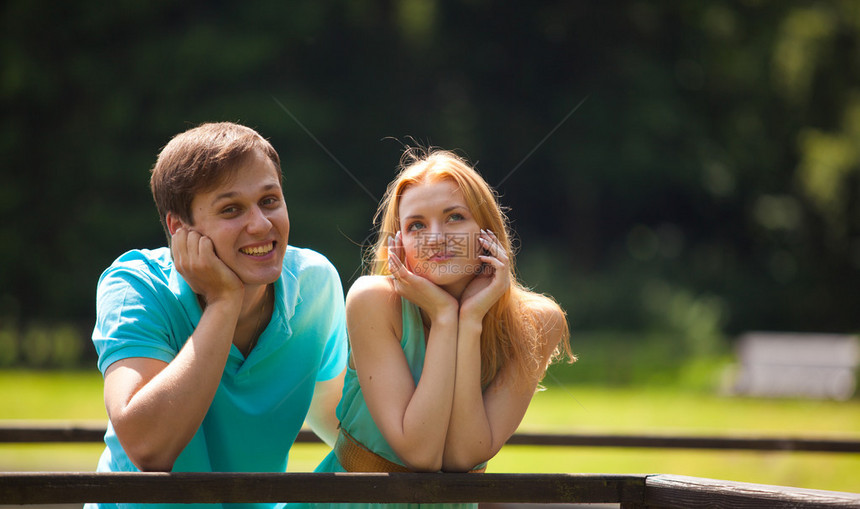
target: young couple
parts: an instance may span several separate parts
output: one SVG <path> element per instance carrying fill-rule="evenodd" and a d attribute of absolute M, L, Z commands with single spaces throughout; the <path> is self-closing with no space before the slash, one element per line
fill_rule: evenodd
<path fill-rule="evenodd" d="M 254 130 L 232 123 L 211 123 L 176 135 L 162 150 L 151 175 L 151 189 L 171 247 L 126 252 L 99 279 L 94 341 L 105 382 L 104 398 L 110 420 L 98 471 L 285 472 L 289 451 L 304 421 L 333 449 L 316 471 L 413 472 L 479 472 L 515 431 L 548 364 L 561 355 L 571 360 L 565 314 L 553 300 L 525 289 L 516 278 L 508 226 L 492 188 L 463 159 L 447 151 L 407 149 L 377 213 L 378 240 L 369 252 L 369 273 L 355 282 L 344 301 L 340 280 L 333 265 L 319 253 L 287 245 L 290 225 L 283 193 L 280 159 L 273 147 Z"/>

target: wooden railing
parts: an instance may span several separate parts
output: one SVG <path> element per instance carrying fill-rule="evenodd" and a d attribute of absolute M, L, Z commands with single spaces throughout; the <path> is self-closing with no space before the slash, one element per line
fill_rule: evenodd
<path fill-rule="evenodd" d="M 567 446 L 646 448 L 725 449 L 770 451 L 790 451 L 860 453 L 860 439 L 836 439 L 789 437 L 733 436 L 691 436 L 592 434 L 547 434 L 518 432 L 509 439 L 506 445 Z M 24 423 L 0 423 L 0 443 L 55 443 L 102 442 L 105 432 L 105 425 L 99 424 L 51 423 L 46 424 Z M 302 429 L 297 438 L 297 443 L 312 443 L 320 440 L 310 431 Z"/>
<path fill-rule="evenodd" d="M 57 504 L 95 502 L 180 503 L 299 502 L 337 502 L 416 503 L 477 502 L 493 504 L 530 503 L 617 503 L 623 509 L 719 507 L 755 508 L 770 507 L 791 508 L 860 507 L 860 493 L 813 490 L 670 475 L 540 474 L 290 473 L 105 473 L 83 472 L 0 472 L 0 504 Z M 517 433 L 507 443 L 513 445 L 683 448 L 806 451 L 860 453 L 860 440 L 741 437 L 686 437 L 576 434 L 558 435 Z M 76 424 L 29 424 L 0 423 L 0 443 L 73 443 L 103 441 L 104 425 Z M 319 440 L 311 433 L 302 431 L 298 442 L 314 442 Z"/>
<path fill-rule="evenodd" d="M 177 503 L 321 502 L 428 503 L 472 502 L 495 503 L 618 503 L 622 509 L 714 507 L 751 508 L 782 507 L 801 508 L 860 507 L 860 494 L 802 489 L 666 475 L 509 474 L 323 473 L 0 473 L 0 504 L 48 504 L 98 502 Z"/>

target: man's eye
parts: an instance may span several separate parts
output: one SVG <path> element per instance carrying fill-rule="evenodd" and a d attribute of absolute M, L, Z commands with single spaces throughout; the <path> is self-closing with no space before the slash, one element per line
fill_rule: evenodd
<path fill-rule="evenodd" d="M 261 205 L 269 207 L 279 204 L 279 200 L 277 198 L 273 197 L 268 197 L 261 200 Z"/>

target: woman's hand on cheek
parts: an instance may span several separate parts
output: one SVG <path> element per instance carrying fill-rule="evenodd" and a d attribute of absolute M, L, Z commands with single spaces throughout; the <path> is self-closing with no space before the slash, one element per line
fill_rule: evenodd
<path fill-rule="evenodd" d="M 460 317 L 482 320 L 484 316 L 509 288 L 511 284 L 510 277 L 509 260 L 505 251 L 493 233 L 488 230 L 482 230 L 479 239 L 483 254 L 478 256 L 482 264 L 480 271 L 465 289 L 460 299 Z"/>
<path fill-rule="evenodd" d="M 237 275 L 216 255 L 211 239 L 185 227 L 176 230 L 171 239 L 171 248 L 176 269 L 183 277 L 195 293 L 203 296 L 207 303 L 224 298 L 241 300 L 244 295 L 244 285 Z"/>
<path fill-rule="evenodd" d="M 388 245 L 388 267 L 392 277 L 394 287 L 398 294 L 426 311 L 432 320 L 441 313 L 448 312 L 456 313 L 458 306 L 458 301 L 446 291 L 427 279 L 413 273 L 404 263 L 405 251 L 403 247 L 401 234 L 399 231 L 393 238 L 389 236 Z"/>

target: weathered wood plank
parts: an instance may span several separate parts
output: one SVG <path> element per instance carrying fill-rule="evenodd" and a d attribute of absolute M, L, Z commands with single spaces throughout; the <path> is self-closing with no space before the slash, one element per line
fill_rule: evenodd
<path fill-rule="evenodd" d="M 517 433 L 508 440 L 507 445 L 566 446 L 643 448 L 731 449 L 748 450 L 831 452 L 860 453 L 860 439 L 834 439 L 791 437 L 721 436 L 616 435 L 610 434 L 557 434 Z M 0 443 L 49 443 L 102 442 L 105 430 L 104 425 L 94 424 L 56 423 L 20 424 L 0 423 Z M 310 443 L 319 442 L 318 437 L 309 430 L 302 430 L 296 441 L 300 443 Z"/>
<path fill-rule="evenodd" d="M 40 473 L 0 473 L 0 499 L 5 504 L 38 504 L 104 502 L 172 502 L 176 503 L 211 502 L 463 502 L 598 503 L 613 503 L 642 500 L 646 476 L 636 475 L 535 474 L 474 474 L 282 473 Z"/>
<path fill-rule="evenodd" d="M 833 452 L 860 452 L 860 440 L 789 437 L 725 436 L 687 436 L 588 434 L 540 434 L 518 433 L 510 438 L 506 445 L 578 446 L 602 447 L 715 449 L 798 451 Z"/>
<path fill-rule="evenodd" d="M 860 493 L 852 493 L 816 490 L 688 477 L 671 475 L 652 475 L 646 477 L 645 498 L 645 508 L 731 508 L 736 509 L 751 508 L 860 508 Z"/>
<path fill-rule="evenodd" d="M 0 423 L 0 443 L 47 443 L 60 442 L 65 443 L 98 442 L 103 441 L 106 428 L 105 424 L 70 423 L 52 421 L 37 423 Z"/>

